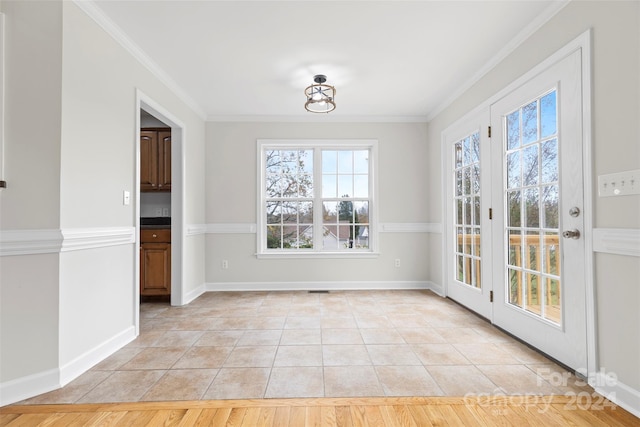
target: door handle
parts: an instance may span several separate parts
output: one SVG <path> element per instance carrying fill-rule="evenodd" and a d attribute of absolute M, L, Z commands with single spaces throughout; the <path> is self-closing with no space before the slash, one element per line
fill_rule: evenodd
<path fill-rule="evenodd" d="M 574 230 L 568 230 L 563 232 L 562 235 L 564 238 L 579 239 L 580 237 L 580 231 L 576 229 L 572 229 Z"/>

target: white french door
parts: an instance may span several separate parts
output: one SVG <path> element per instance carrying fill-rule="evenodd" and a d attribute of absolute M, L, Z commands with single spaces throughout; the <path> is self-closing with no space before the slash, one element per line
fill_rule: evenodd
<path fill-rule="evenodd" d="M 586 295 L 584 227 L 584 197 L 582 137 L 581 53 L 577 49 L 490 106 L 492 137 L 492 204 L 495 214 L 492 224 L 493 288 L 494 292 L 493 319 L 494 323 L 571 368 L 578 369 L 587 367 Z"/>
<path fill-rule="evenodd" d="M 447 280 L 447 295 L 458 302 L 486 318 L 491 320 L 491 304 L 489 295 L 491 291 L 491 272 L 485 260 L 490 258 L 491 241 L 486 231 L 490 229 L 488 215 L 491 198 L 491 184 L 487 174 L 490 162 L 489 141 L 487 133 L 488 111 L 484 110 L 447 129 L 444 135 L 443 145 L 446 176 L 445 183 L 446 204 L 445 209 L 447 221 L 450 225 L 446 231 L 445 252 L 450 255 L 446 258 Z"/>
<path fill-rule="evenodd" d="M 446 294 L 450 297 L 562 363 L 577 370 L 587 368 L 586 261 L 584 234 L 583 132 L 582 67 L 581 50 L 577 49 L 505 91 L 502 97 L 462 119 L 443 132 L 444 210 L 445 222 L 444 239 Z"/>

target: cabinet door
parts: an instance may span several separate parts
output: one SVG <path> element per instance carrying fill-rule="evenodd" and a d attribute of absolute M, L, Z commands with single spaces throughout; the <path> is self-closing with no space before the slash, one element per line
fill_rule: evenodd
<path fill-rule="evenodd" d="M 167 243 L 146 243 L 141 246 L 141 266 L 140 275 L 141 285 L 140 294 L 143 296 L 156 295 L 170 295 L 171 291 L 171 245 Z"/>
<path fill-rule="evenodd" d="M 140 131 L 140 185 L 141 191 L 152 191 L 157 189 L 158 175 L 158 139 L 157 132 L 153 131 Z"/>
<path fill-rule="evenodd" d="M 158 131 L 158 190 L 167 191 L 171 191 L 171 131 Z"/>

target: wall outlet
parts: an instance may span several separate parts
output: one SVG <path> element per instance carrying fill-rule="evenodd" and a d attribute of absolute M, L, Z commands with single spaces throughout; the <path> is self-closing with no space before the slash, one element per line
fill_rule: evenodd
<path fill-rule="evenodd" d="M 228 269 L 229 267 L 229 265 L 228 260 L 222 260 L 221 266 L 222 264 L 222 269 Z"/>
<path fill-rule="evenodd" d="M 170 216 L 170 213 L 169 208 L 163 208 L 162 211 L 162 216 L 166 217 Z"/>
<path fill-rule="evenodd" d="M 598 176 L 598 193 L 600 197 L 607 197 L 640 194 L 640 169 L 603 175 Z"/>
<path fill-rule="evenodd" d="M 401 267 L 401 260 L 399 259 L 395 259 L 394 264 L 395 267 L 397 268 Z"/>
<path fill-rule="evenodd" d="M 155 212 L 155 216 L 158 217 L 162 216 L 162 208 L 156 208 L 154 212 Z"/>

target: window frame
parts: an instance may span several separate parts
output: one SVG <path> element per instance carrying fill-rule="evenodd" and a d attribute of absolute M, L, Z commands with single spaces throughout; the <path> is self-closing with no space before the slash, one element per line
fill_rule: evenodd
<path fill-rule="evenodd" d="M 379 242 L 377 198 L 378 140 L 366 139 L 257 139 L 257 201 L 256 254 L 257 258 L 371 258 L 379 256 L 378 247 Z M 321 151 L 326 150 L 362 150 L 366 149 L 370 151 L 369 166 L 369 194 L 367 199 L 369 203 L 369 249 L 335 250 L 323 250 L 319 236 L 323 227 L 322 214 L 322 160 Z M 313 197 L 313 205 L 314 249 L 270 249 L 266 247 L 266 203 L 267 199 L 265 190 L 266 182 L 266 157 L 264 153 L 268 150 L 313 150 L 313 178 L 314 182 Z"/>

